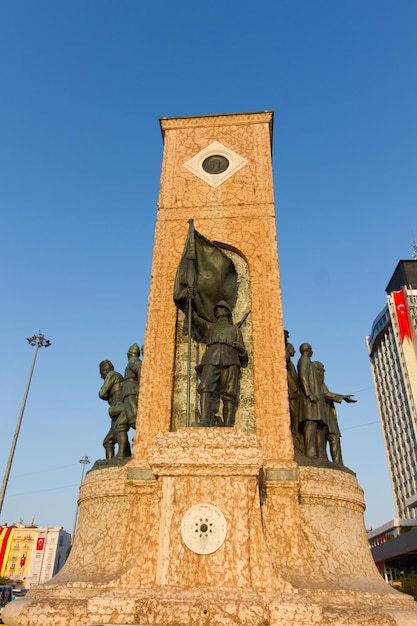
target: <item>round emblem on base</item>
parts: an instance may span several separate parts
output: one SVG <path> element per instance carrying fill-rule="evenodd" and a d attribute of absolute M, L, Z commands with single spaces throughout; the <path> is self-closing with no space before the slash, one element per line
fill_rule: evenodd
<path fill-rule="evenodd" d="M 193 506 L 184 514 L 181 525 L 181 535 L 184 542 L 189 549 L 198 554 L 211 554 L 221 547 L 225 539 L 227 531 L 227 523 L 223 514 L 216 506 L 209 504 L 201 503 Z"/>

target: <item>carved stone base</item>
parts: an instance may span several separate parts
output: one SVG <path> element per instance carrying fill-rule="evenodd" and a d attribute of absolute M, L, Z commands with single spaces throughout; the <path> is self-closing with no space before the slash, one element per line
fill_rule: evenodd
<path fill-rule="evenodd" d="M 193 591 L 153 588 L 152 590 L 124 589 L 114 589 L 89 598 L 80 598 L 80 590 L 73 589 L 73 597 L 23 598 L 8 605 L 6 614 L 7 624 L 62 626 L 217 626 L 376 626 L 412 626 L 417 624 L 415 604 L 411 598 L 405 595 L 400 599 L 374 594 L 358 593 L 353 596 L 345 592 L 323 594 L 319 592 L 287 594 L 273 594 L 269 593 L 191 590 Z"/>
<path fill-rule="evenodd" d="M 13 602 L 3 612 L 7 626 L 103 626 L 107 625 L 166 626 L 300 626 L 330 625 L 393 626 L 417 625 L 417 605 L 412 598 L 394 590 L 381 579 L 370 554 L 363 519 L 363 494 L 353 474 L 335 469 L 299 466 L 295 463 L 265 466 L 261 447 L 255 435 L 228 429 L 186 429 L 173 433 L 159 433 L 150 447 L 148 465 L 133 460 L 123 467 L 109 467 L 89 472 L 80 490 L 80 513 L 78 530 L 68 562 L 53 580 L 30 590 L 26 597 Z M 191 525 L 184 530 L 184 521 L 195 506 L 203 512 L 201 519 L 191 517 Z M 216 537 L 217 510 L 225 521 L 224 535 Z M 210 531 L 220 544 L 212 553 L 206 551 Z M 196 540 L 189 542 L 185 532 L 196 532 Z"/>

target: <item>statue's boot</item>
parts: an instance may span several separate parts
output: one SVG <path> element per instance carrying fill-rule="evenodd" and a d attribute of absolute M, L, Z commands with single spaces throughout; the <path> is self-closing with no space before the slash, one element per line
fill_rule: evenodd
<path fill-rule="evenodd" d="M 105 458 L 108 460 L 112 459 L 114 456 L 114 447 L 113 445 L 111 446 L 106 446 L 105 449 Z"/>
<path fill-rule="evenodd" d="M 212 400 L 212 397 L 210 393 L 201 393 L 200 397 L 201 419 L 199 425 L 203 427 L 210 427 L 210 416 Z"/>
<path fill-rule="evenodd" d="M 223 415 L 224 427 L 228 427 L 230 428 L 234 427 L 235 421 L 236 409 L 236 405 L 234 401 L 225 399 L 223 401 Z"/>
<path fill-rule="evenodd" d="M 117 438 L 118 447 L 118 451 L 116 455 L 118 457 L 126 458 L 131 457 L 131 450 L 130 445 L 127 434 L 127 431 L 123 431 L 118 433 Z"/>

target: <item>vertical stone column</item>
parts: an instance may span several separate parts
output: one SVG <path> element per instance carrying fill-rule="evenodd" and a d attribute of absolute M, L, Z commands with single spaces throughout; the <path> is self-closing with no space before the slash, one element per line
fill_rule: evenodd
<path fill-rule="evenodd" d="M 194 219 L 195 228 L 207 238 L 239 253 L 247 262 L 250 280 L 252 347 L 255 431 L 264 451 L 266 468 L 293 462 L 293 451 L 288 407 L 281 299 L 278 263 L 271 158 L 272 111 L 257 113 L 162 119 L 161 126 L 164 139 L 164 151 L 145 341 L 145 351 L 133 462 L 141 465 L 146 463 L 150 446 L 157 433 L 169 431 L 171 419 L 177 311 L 172 298 L 175 274 L 183 249 L 190 219 Z M 214 154 L 230 154 L 232 172 L 221 184 L 213 185 L 210 173 L 207 177 L 199 162 L 199 155 Z"/>

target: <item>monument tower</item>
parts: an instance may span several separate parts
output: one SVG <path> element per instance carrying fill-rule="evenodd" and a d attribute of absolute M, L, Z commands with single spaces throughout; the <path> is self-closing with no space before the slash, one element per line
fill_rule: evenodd
<path fill-rule="evenodd" d="M 379 575 L 371 557 L 363 519 L 364 496 L 353 472 L 339 465 L 295 457 L 291 428 L 276 235 L 271 157 L 273 113 L 269 112 L 161 119 L 164 151 L 135 439 L 131 459 L 124 465 L 103 464 L 88 473 L 81 487 L 79 525 L 70 559 L 58 575 L 6 609 L 7 626 L 89 626 L 96 625 L 221 626 L 390 625 L 417 624 L 417 611 L 413 599 L 390 588 Z"/>

